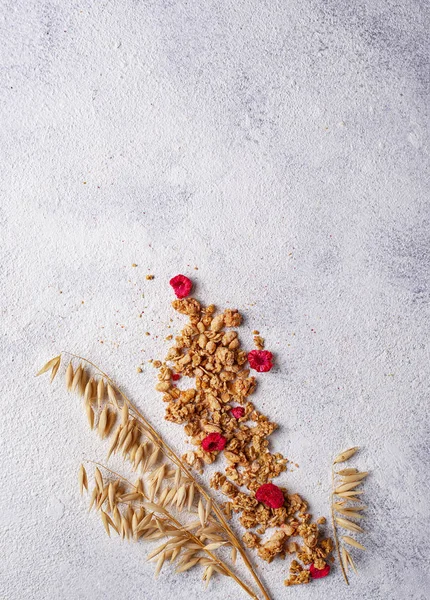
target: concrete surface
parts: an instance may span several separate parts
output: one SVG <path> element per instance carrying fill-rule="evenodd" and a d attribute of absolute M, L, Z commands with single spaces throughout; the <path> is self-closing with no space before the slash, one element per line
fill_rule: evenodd
<path fill-rule="evenodd" d="M 74 1 L 2 0 L 1 179 L 1 375 L 2 387 L 1 458 L 2 462 L 0 596 L 4 600 L 50 599 L 133 600 L 245 598 L 232 582 L 216 580 L 205 593 L 197 571 L 178 577 L 168 569 L 156 583 L 142 547 L 109 540 L 78 494 L 75 474 L 82 458 L 103 459 L 105 448 L 87 429 L 80 402 L 33 374 L 48 358 L 65 348 L 88 356 L 116 378 L 179 450 L 185 449 L 181 428 L 163 422 L 164 407 L 153 390 L 154 372 L 145 361 L 142 375 L 135 370 L 142 361 L 164 355 L 170 316 L 176 329 L 182 321 L 171 311 L 168 278 L 180 271 L 194 277 L 201 301 L 242 308 L 247 319 L 241 334 L 245 346 L 252 347 L 251 331 L 257 327 L 276 356 L 276 369 L 261 378 L 256 403 L 282 426 L 272 445 L 301 466 L 282 480 L 310 500 L 314 514 L 328 514 L 329 466 L 333 454 L 354 443 L 364 447 L 355 464 L 373 472 L 366 485 L 366 553 L 357 559 L 359 574 L 346 591 L 338 569 L 331 577 L 308 586 L 284 589 L 287 567 L 281 560 L 259 568 L 275 599 L 423 600 L 430 597 L 428 349 L 429 321 L 428 2 L 367 0 L 356 3 L 332 0 L 178 2 L 174 0 Z"/>

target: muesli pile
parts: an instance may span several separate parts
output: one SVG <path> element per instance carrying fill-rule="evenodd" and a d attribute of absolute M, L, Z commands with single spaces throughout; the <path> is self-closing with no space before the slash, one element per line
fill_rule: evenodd
<path fill-rule="evenodd" d="M 163 393 L 163 400 L 166 404 L 166 420 L 185 425 L 185 432 L 196 449 L 185 454 L 184 459 L 189 465 L 201 472 L 205 464 L 212 464 L 222 452 L 227 463 L 223 472 L 215 472 L 210 485 L 229 499 L 224 505 L 225 514 L 230 517 L 232 512 L 240 513 L 240 522 L 248 531 L 242 536 L 245 545 L 256 550 L 261 559 L 271 562 L 277 555 L 284 559 L 287 554 L 295 556 L 290 566 L 290 577 L 284 582 L 287 586 L 304 583 L 328 575 L 330 567 L 327 561 L 333 548 L 332 540 L 322 535 L 318 527 L 326 523 L 323 517 L 313 522 L 306 503 L 301 497 L 273 484 L 272 480 L 286 470 L 287 460 L 282 454 L 270 452 L 268 438 L 278 426 L 255 408 L 249 397 L 256 388 L 256 378 L 250 374 L 250 368 L 258 372 L 268 372 L 273 366 L 271 353 L 263 349 L 264 341 L 258 334 L 254 340 L 258 349 L 248 353 L 242 350 L 236 329 L 242 323 L 242 317 L 236 309 L 228 309 L 218 314 L 214 305 L 203 307 L 197 299 L 188 296 L 193 283 L 182 274 L 170 280 L 178 298 L 172 304 L 174 309 L 189 317 L 189 322 L 175 339 L 174 345 L 169 349 L 164 362 L 154 361 L 154 365 L 159 368 L 157 390 Z M 194 380 L 191 387 L 180 390 L 175 383 L 183 376 Z M 261 537 L 271 528 L 277 528 L 267 540 Z"/>

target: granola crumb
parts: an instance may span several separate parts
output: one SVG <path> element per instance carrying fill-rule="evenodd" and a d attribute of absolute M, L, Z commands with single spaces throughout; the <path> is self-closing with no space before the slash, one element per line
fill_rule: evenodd
<path fill-rule="evenodd" d="M 255 345 L 257 349 L 261 350 L 264 349 L 265 340 L 260 336 L 259 335 L 255 335 L 253 339 L 254 339 L 254 345 Z"/>
<path fill-rule="evenodd" d="M 142 368 L 138 366 L 136 369 L 137 373 L 142 373 Z"/>
<path fill-rule="evenodd" d="M 135 263 L 134 262 L 131 266 L 134 268 L 136 268 L 138 265 Z"/>
<path fill-rule="evenodd" d="M 318 518 L 316 522 L 320 525 L 324 525 L 326 523 L 326 519 L 323 515 L 322 517 Z"/>
<path fill-rule="evenodd" d="M 146 276 L 146 280 L 152 280 L 154 279 L 154 275 L 152 274 L 147 274 Z"/>

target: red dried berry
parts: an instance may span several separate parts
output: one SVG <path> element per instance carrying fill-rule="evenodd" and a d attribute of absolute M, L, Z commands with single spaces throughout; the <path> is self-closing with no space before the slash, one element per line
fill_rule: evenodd
<path fill-rule="evenodd" d="M 245 409 L 243 407 L 239 406 L 231 409 L 230 412 L 234 418 L 239 419 L 243 417 L 245 413 Z"/>
<path fill-rule="evenodd" d="M 212 452 L 219 451 L 223 450 L 225 446 L 227 441 L 225 437 L 218 433 L 211 433 L 201 441 L 201 445 L 203 449 L 207 452 Z"/>
<path fill-rule="evenodd" d="M 256 492 L 255 496 L 258 501 L 262 503 L 267 507 L 276 509 L 282 507 L 284 503 L 284 497 L 283 493 L 281 489 L 275 485 L 271 483 L 267 483 L 260 486 Z"/>
<path fill-rule="evenodd" d="M 265 372 L 270 371 L 273 366 L 272 360 L 273 356 L 271 352 L 263 350 L 254 350 L 248 353 L 248 358 L 249 364 L 251 368 L 259 372 Z"/>
<path fill-rule="evenodd" d="M 172 380 L 174 381 L 178 381 L 181 377 L 181 375 L 177 373 L 173 373 L 171 377 Z"/>
<path fill-rule="evenodd" d="M 193 285 L 191 280 L 185 276 L 180 274 L 171 279 L 169 283 L 172 287 L 174 291 L 176 296 L 181 299 L 189 295 Z"/>
<path fill-rule="evenodd" d="M 327 563 L 323 569 L 317 569 L 314 565 L 313 563 L 312 563 L 309 570 L 312 578 L 315 579 L 326 577 L 330 572 L 330 565 L 328 564 Z"/>

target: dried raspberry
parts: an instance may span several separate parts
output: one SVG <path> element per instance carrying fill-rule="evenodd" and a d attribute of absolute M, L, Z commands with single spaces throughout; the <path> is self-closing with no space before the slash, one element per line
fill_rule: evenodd
<path fill-rule="evenodd" d="M 248 353 L 248 358 L 249 364 L 251 368 L 259 372 L 265 372 L 270 371 L 273 366 L 272 360 L 273 356 L 271 352 L 263 350 L 254 350 Z"/>
<path fill-rule="evenodd" d="M 180 274 L 171 279 L 169 283 L 173 287 L 176 297 L 182 299 L 189 295 L 193 285 L 191 280 L 185 276 Z"/>
<path fill-rule="evenodd" d="M 312 578 L 315 579 L 326 577 L 330 572 L 330 565 L 328 564 L 322 569 L 318 569 L 315 567 L 313 563 L 312 563 L 309 570 Z"/>
<path fill-rule="evenodd" d="M 271 483 L 267 483 L 260 486 L 256 492 L 255 496 L 258 501 L 263 503 L 267 507 L 276 509 L 282 507 L 284 503 L 284 497 L 283 493 L 281 489 L 275 485 Z"/>
<path fill-rule="evenodd" d="M 204 450 L 208 452 L 212 452 L 219 451 L 223 450 L 225 446 L 227 441 L 225 437 L 218 433 L 211 433 L 201 441 L 201 445 Z"/>
<path fill-rule="evenodd" d="M 231 409 L 230 412 L 234 418 L 239 419 L 243 417 L 245 413 L 245 409 L 243 407 L 239 406 Z"/>
<path fill-rule="evenodd" d="M 174 381 L 178 381 L 181 377 L 181 375 L 177 373 L 173 373 L 171 377 L 172 380 Z"/>

